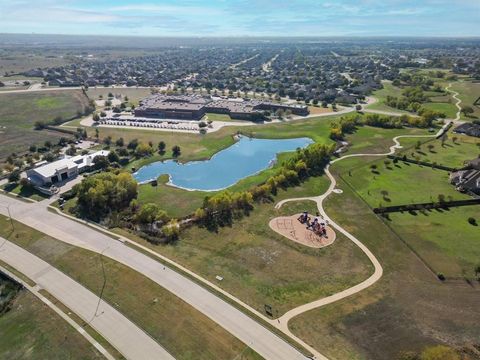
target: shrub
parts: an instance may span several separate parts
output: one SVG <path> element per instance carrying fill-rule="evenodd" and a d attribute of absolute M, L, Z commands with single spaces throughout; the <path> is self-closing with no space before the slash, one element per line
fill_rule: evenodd
<path fill-rule="evenodd" d="M 474 226 L 477 226 L 477 223 L 475 218 L 471 217 L 468 218 L 468 223 Z"/>

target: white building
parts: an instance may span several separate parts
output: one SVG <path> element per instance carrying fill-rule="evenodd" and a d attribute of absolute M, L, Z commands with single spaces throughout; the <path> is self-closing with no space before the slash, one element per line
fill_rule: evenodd
<path fill-rule="evenodd" d="M 33 169 L 27 170 L 27 178 L 32 185 L 39 187 L 48 187 L 56 183 L 70 180 L 74 178 L 79 174 L 89 169 L 94 163 L 93 161 L 96 156 L 107 156 L 110 151 L 102 150 L 91 154 L 83 155 L 78 155 L 71 157 L 66 157 L 57 161 L 43 165 Z"/>

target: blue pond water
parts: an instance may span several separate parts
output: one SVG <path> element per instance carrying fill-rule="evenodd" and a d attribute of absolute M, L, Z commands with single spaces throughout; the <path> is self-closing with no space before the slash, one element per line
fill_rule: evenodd
<path fill-rule="evenodd" d="M 294 150 L 305 147 L 314 142 L 308 138 L 284 139 L 273 140 L 269 139 L 253 139 L 246 137 L 242 137 L 235 144 L 217 153 L 210 160 L 190 162 L 182 164 L 172 160 L 152 163 L 141 168 L 132 176 L 140 183 L 156 179 L 161 175 L 166 174 L 170 176 L 169 185 L 191 190 L 213 191 L 223 189 L 235 184 L 242 179 L 257 173 L 269 167 L 276 158 L 276 154 Z"/>

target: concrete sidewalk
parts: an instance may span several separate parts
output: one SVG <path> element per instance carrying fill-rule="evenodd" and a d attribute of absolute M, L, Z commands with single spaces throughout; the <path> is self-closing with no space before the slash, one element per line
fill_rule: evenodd
<path fill-rule="evenodd" d="M 0 237 L 0 243 L 3 244 L 0 249 L 0 259 L 25 275 L 37 283 L 37 287 L 43 288 L 85 321 L 102 336 L 123 355 L 128 359 L 159 359 L 174 360 L 172 356 L 148 335 L 106 302 L 100 300 L 97 296 L 63 273 L 39 258 L 18 246 Z"/>

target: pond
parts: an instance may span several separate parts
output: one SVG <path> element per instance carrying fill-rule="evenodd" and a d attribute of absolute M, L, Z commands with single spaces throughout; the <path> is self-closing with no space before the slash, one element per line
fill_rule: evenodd
<path fill-rule="evenodd" d="M 255 174 L 273 165 L 278 153 L 291 151 L 308 146 L 314 142 L 308 138 L 282 139 L 259 139 L 242 137 L 235 144 L 217 153 L 210 160 L 188 162 L 184 164 L 171 160 L 155 162 L 140 168 L 133 176 L 140 184 L 156 179 L 161 175 L 168 174 L 170 179 L 168 185 L 190 190 L 212 191 L 224 189 L 233 185 L 242 179 Z"/>

